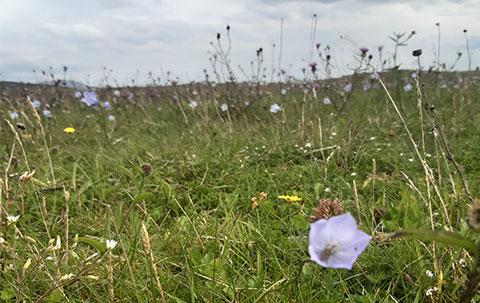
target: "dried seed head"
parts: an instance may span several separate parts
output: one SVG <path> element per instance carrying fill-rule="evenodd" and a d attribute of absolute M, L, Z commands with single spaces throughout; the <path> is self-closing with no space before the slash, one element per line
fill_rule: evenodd
<path fill-rule="evenodd" d="M 413 51 L 412 50 L 412 54 L 414 57 L 418 57 L 422 54 L 422 50 L 421 49 L 417 49 Z"/>
<path fill-rule="evenodd" d="M 480 199 L 476 199 L 472 202 L 468 215 L 468 223 L 469 225 L 473 230 L 480 231 Z"/>
<path fill-rule="evenodd" d="M 147 163 L 145 163 L 141 165 L 141 168 L 143 172 L 146 175 L 144 176 L 148 176 L 150 175 L 152 171 L 152 167 L 151 164 Z"/>
<path fill-rule="evenodd" d="M 317 207 L 313 209 L 312 214 L 309 218 L 309 221 L 312 223 L 318 220 L 323 219 L 327 219 L 330 217 L 338 215 L 342 213 L 343 211 L 342 204 L 341 206 L 341 201 L 337 199 L 331 200 L 333 199 L 320 199 Z"/>

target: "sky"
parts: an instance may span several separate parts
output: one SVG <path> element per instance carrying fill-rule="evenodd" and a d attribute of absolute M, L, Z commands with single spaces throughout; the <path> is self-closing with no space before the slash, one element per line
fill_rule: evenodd
<path fill-rule="evenodd" d="M 264 66 L 270 69 L 273 60 L 275 68 L 278 67 L 281 23 L 283 18 L 283 40 L 281 68 L 295 75 L 300 75 L 301 68 L 311 62 L 311 39 L 313 15 L 317 16 L 315 43 L 321 43 L 321 48 L 330 45 L 335 75 L 351 72 L 359 47 L 368 47 L 376 60 L 378 46 L 384 45 L 384 57 L 391 57 L 394 44 L 388 37 L 394 33 L 417 31 L 407 46 L 400 47 L 398 57 L 402 68 L 412 68 L 415 63 L 410 51 L 419 48 L 423 49 L 422 61 L 425 66 L 432 65 L 438 48 L 438 28 L 435 24 L 440 23 L 440 61 L 450 66 L 455 60 L 458 52 L 463 52 L 456 68 L 464 69 L 468 67 L 465 36 L 462 29 L 467 29 L 473 68 L 480 64 L 480 1 L 475 0 L 291 0 L 101 0 L 0 0 L 0 80 L 25 81 L 32 82 L 44 80 L 39 72 L 33 74 L 32 69 L 39 71 L 52 68 L 57 77 L 62 76 L 62 66 L 68 66 L 68 78 L 97 85 L 104 77 L 124 85 L 134 79 L 140 84 L 149 83 L 148 73 L 165 80 L 169 71 L 172 79 L 177 77 L 183 82 L 203 79 L 203 69 L 211 70 L 210 58 L 213 48 L 210 42 L 216 43 L 217 32 L 221 34 L 221 41 L 227 49 L 226 26 L 230 25 L 231 49 L 229 58 L 236 74 L 241 78 L 240 65 L 247 75 L 251 74 L 251 61 L 256 59 L 256 49 L 264 49 Z"/>

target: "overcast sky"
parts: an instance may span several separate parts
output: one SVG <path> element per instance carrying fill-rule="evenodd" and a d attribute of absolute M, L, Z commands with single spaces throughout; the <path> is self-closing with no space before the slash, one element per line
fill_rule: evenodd
<path fill-rule="evenodd" d="M 145 83 L 147 73 L 151 72 L 160 77 L 162 72 L 170 71 L 184 81 L 202 79 L 203 69 L 210 67 L 208 50 L 213 50 L 209 41 L 216 41 L 216 33 L 221 31 L 223 40 L 226 24 L 231 26 L 232 49 L 231 59 L 234 66 L 240 65 L 250 72 L 250 61 L 256 57 L 255 50 L 263 46 L 266 67 L 270 67 L 273 42 L 279 44 L 280 30 L 280 19 L 284 19 L 284 40 L 282 66 L 296 75 L 310 60 L 310 39 L 313 13 L 318 15 L 317 32 L 315 42 L 331 46 L 337 73 L 348 72 L 348 66 L 354 63 L 353 55 L 356 51 L 356 46 L 365 46 L 376 52 L 378 45 L 385 45 L 385 52 L 392 52 L 393 44 L 387 37 L 393 32 L 417 32 L 408 45 L 400 49 L 400 60 L 405 68 L 414 66 L 410 51 L 422 47 L 424 66 L 432 63 L 437 42 L 437 30 L 435 23 L 440 21 L 441 35 L 441 61 L 450 64 L 455 60 L 457 51 L 464 53 L 457 67 L 463 69 L 467 68 L 464 28 L 468 29 L 473 66 L 480 65 L 480 0 L 403 0 L 304 0 L 300 1 L 272 0 L 86 0 L 79 1 L 61 0 L 0 0 L 0 80 L 36 81 L 40 78 L 32 73 L 32 69 L 41 70 L 51 66 L 59 72 L 64 65 L 69 67 L 70 78 L 85 81 L 87 75 L 91 75 L 90 83 L 97 83 L 102 76 L 104 67 L 114 70 L 110 76 L 125 84 L 134 77 Z M 274 55 L 277 62 L 280 48 L 276 47 Z"/>

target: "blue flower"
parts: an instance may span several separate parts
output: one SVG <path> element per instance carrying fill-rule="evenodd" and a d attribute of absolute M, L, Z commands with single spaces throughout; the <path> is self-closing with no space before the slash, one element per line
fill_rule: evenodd
<path fill-rule="evenodd" d="M 198 102 L 194 100 L 190 100 L 189 105 L 190 108 L 194 109 L 198 106 Z"/>
<path fill-rule="evenodd" d="M 403 88 L 405 92 L 408 92 L 412 90 L 413 88 L 412 84 L 410 83 L 406 83 L 408 84 L 405 84 Z"/>
<path fill-rule="evenodd" d="M 102 107 L 107 110 L 111 110 L 112 108 L 112 104 L 111 106 L 110 102 L 106 101 L 102 103 Z"/>
<path fill-rule="evenodd" d="M 362 231 L 358 229 L 354 218 L 349 213 L 332 217 L 326 220 L 322 219 L 311 224 L 309 235 L 309 244 L 308 249 L 311 260 L 323 267 L 330 268 L 340 268 L 351 269 L 355 261 L 368 245 L 371 237 Z"/>
<path fill-rule="evenodd" d="M 272 113 L 276 113 L 282 110 L 282 108 L 276 103 L 275 103 L 271 105 L 270 108 L 270 112 Z"/>
<path fill-rule="evenodd" d="M 32 101 L 32 104 L 33 108 L 38 109 L 41 107 L 41 102 L 38 100 L 36 99 Z"/>
<path fill-rule="evenodd" d="M 83 93 L 83 97 L 80 101 L 88 106 L 94 106 L 98 105 L 99 101 L 98 100 L 95 92 L 91 91 L 92 92 L 85 92 Z"/>
<path fill-rule="evenodd" d="M 52 113 L 49 109 L 44 109 L 42 112 L 43 116 L 45 116 L 47 118 L 52 118 L 53 114 Z"/>
<path fill-rule="evenodd" d="M 19 118 L 19 114 L 15 111 L 11 111 L 13 112 L 9 112 L 10 118 L 13 120 L 15 120 Z"/>

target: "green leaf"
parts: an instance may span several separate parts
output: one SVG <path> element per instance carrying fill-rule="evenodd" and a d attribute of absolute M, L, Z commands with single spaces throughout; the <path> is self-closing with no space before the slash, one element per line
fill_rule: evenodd
<path fill-rule="evenodd" d="M 7 288 L 9 289 L 5 289 L 0 292 L 0 298 L 4 301 L 10 301 L 14 299 L 16 294 L 14 290 L 11 288 Z"/>
<path fill-rule="evenodd" d="M 92 247 L 97 250 L 100 254 L 104 254 L 106 251 L 106 247 L 104 242 L 96 238 L 91 237 L 87 236 L 83 236 L 85 237 L 79 237 L 78 240 L 79 243 L 83 243 L 88 245 Z"/>
<path fill-rule="evenodd" d="M 423 241 L 432 241 L 440 243 L 454 247 L 463 248 L 472 252 L 478 255 L 478 248 L 473 241 L 466 238 L 455 232 L 443 231 L 419 230 L 404 230 L 402 231 L 396 232 L 391 235 L 391 238 L 410 238 L 417 239 Z"/>
<path fill-rule="evenodd" d="M 54 289 L 46 299 L 46 302 L 53 302 L 51 303 L 58 302 L 64 302 L 64 297 L 60 290 L 58 289 Z"/>

